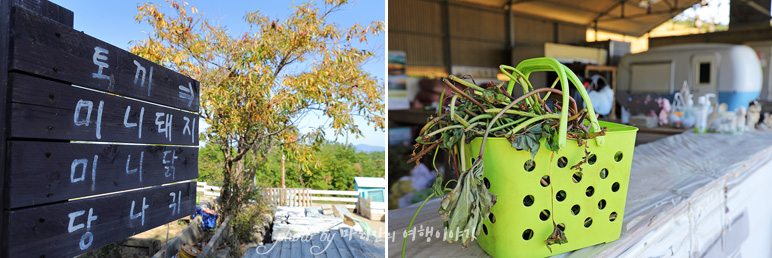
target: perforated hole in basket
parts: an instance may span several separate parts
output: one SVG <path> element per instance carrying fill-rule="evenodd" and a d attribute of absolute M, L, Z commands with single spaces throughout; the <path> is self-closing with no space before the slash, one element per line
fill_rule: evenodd
<path fill-rule="evenodd" d="M 607 178 L 609 173 L 607 169 L 605 168 L 603 168 L 600 172 L 600 177 L 601 179 L 605 179 Z"/>
<path fill-rule="evenodd" d="M 489 188 L 491 187 L 489 179 L 486 177 L 484 177 L 483 180 L 484 185 L 487 189 L 491 189 Z"/>
<path fill-rule="evenodd" d="M 587 197 L 591 197 L 594 193 L 594 188 L 593 186 L 589 186 L 586 190 L 586 195 Z"/>
<path fill-rule="evenodd" d="M 584 222 L 584 226 L 585 228 L 589 228 L 592 224 L 592 219 L 591 217 L 587 217 Z"/>
<path fill-rule="evenodd" d="M 616 212 L 612 212 L 609 217 L 609 221 L 613 222 L 614 221 L 615 221 L 617 217 L 617 213 Z"/>
<path fill-rule="evenodd" d="M 619 151 L 615 154 L 614 159 L 616 162 L 620 162 L 623 158 L 623 155 L 621 151 Z"/>
<path fill-rule="evenodd" d="M 488 217 L 491 222 L 491 223 L 495 223 L 496 221 L 495 215 L 491 212 Z"/>
<path fill-rule="evenodd" d="M 527 229 L 523 232 L 522 237 L 525 241 L 532 239 L 534 233 L 533 230 L 529 229 Z"/>
<path fill-rule="evenodd" d="M 582 179 L 583 173 L 581 172 L 575 172 L 572 176 L 572 181 L 575 183 L 579 183 Z"/>
<path fill-rule="evenodd" d="M 488 235 L 488 230 L 486 225 L 484 223 L 482 229 L 483 229 L 483 233 L 486 235 Z"/>
<path fill-rule="evenodd" d="M 557 224 L 557 226 L 560 230 L 565 232 L 566 230 L 565 224 L 564 223 L 561 223 Z"/>
<path fill-rule="evenodd" d="M 619 190 L 620 186 L 621 185 L 617 182 L 615 182 L 614 184 L 613 182 L 611 189 L 613 192 L 617 192 Z"/>
<path fill-rule="evenodd" d="M 564 168 L 566 167 L 568 163 L 567 158 L 563 156 L 558 159 L 557 164 L 559 168 Z"/>
<path fill-rule="evenodd" d="M 526 195 L 523 200 L 523 204 L 525 207 L 529 207 L 533 205 L 535 200 L 533 196 L 531 195 Z"/>
<path fill-rule="evenodd" d="M 577 215 L 579 214 L 581 209 L 579 205 L 577 204 L 575 205 L 573 205 L 571 209 L 571 214 L 573 215 Z"/>
<path fill-rule="evenodd" d="M 540 185 L 544 187 L 545 187 L 549 186 L 550 182 L 550 179 L 548 175 L 543 176 L 540 180 Z"/>
<path fill-rule="evenodd" d="M 606 207 L 606 203 L 605 199 L 601 199 L 598 203 L 598 207 L 601 211 L 602 210 Z"/>
<path fill-rule="evenodd" d="M 588 164 L 593 165 L 595 164 L 597 160 L 597 156 L 594 154 L 590 154 L 588 158 Z"/>
<path fill-rule="evenodd" d="M 531 159 L 531 160 L 526 161 L 524 164 L 524 168 L 526 172 L 530 172 L 534 170 L 535 168 L 535 161 Z"/>
<path fill-rule="evenodd" d="M 559 202 L 561 202 L 565 200 L 567 196 L 566 192 L 562 190 L 561 190 L 557 192 L 556 196 L 556 200 Z"/>
<path fill-rule="evenodd" d="M 550 211 L 545 209 L 546 210 L 541 211 L 540 215 L 539 216 L 540 220 L 545 221 L 549 219 L 550 215 Z"/>

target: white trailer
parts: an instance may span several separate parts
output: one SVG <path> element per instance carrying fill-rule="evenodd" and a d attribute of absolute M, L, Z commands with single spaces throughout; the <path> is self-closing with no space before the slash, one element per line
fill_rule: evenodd
<path fill-rule="evenodd" d="M 727 103 L 730 111 L 742 106 L 747 108 L 750 101 L 759 98 L 762 86 L 762 69 L 756 53 L 752 48 L 742 45 L 701 43 L 697 44 L 685 44 L 653 48 L 646 52 L 626 55 L 621 60 L 618 68 L 617 85 L 619 90 L 631 93 L 658 93 L 671 98 L 673 93 L 680 90 L 685 80 L 689 85 L 695 101 L 697 97 L 710 93 L 716 94 L 719 103 Z"/>
<path fill-rule="evenodd" d="M 756 41 L 752 42 L 747 42 L 743 45 L 747 45 L 753 49 L 756 53 L 761 65 L 763 79 L 762 83 L 762 87 L 761 91 L 760 98 L 763 102 L 772 102 L 772 41 Z"/>

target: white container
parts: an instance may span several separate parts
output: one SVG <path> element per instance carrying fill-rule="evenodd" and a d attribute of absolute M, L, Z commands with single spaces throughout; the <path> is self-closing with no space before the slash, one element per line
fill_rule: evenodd
<path fill-rule="evenodd" d="M 707 122 L 710 105 L 708 100 L 706 96 L 700 96 L 698 99 L 698 103 L 695 108 L 696 112 L 695 117 L 696 122 L 695 127 L 695 132 L 700 133 L 705 133 L 707 128 Z"/>

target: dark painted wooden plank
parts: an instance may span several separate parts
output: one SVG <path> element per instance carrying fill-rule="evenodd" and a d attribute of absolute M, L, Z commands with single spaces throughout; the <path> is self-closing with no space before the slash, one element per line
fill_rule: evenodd
<path fill-rule="evenodd" d="M 13 58 L 10 68 L 75 84 L 188 110 L 198 111 L 199 103 L 199 83 L 192 79 L 95 38 L 61 24 L 49 20 L 26 10 L 17 8 L 12 16 L 14 23 L 13 33 L 11 37 Z"/>
<path fill-rule="evenodd" d="M 281 251 L 280 256 L 282 258 L 298 257 L 293 255 L 292 255 L 297 247 L 295 246 L 295 242 L 293 241 L 283 240 Z"/>
<path fill-rule="evenodd" d="M 10 73 L 13 88 L 12 125 L 11 136 L 15 138 L 32 138 L 66 140 L 120 142 L 198 146 L 198 114 L 191 113 L 90 90 L 74 87 L 70 85 L 17 73 Z"/>
<path fill-rule="evenodd" d="M 325 248 L 327 243 L 328 242 L 322 242 L 321 237 L 325 234 L 325 238 L 329 237 L 330 232 L 322 232 L 313 235 L 311 241 L 311 252 L 315 258 L 326 258 L 328 257 L 327 253 L 329 250 Z"/>
<path fill-rule="evenodd" d="M 350 258 L 354 257 L 345 241 L 342 239 L 341 234 L 339 230 L 332 230 L 333 235 L 334 239 L 333 243 L 338 251 L 341 257 L 346 258 Z"/>
<path fill-rule="evenodd" d="M 290 257 L 302 257 L 304 252 L 300 249 L 303 248 L 303 243 L 300 242 L 300 238 L 293 238 L 289 240 L 284 240 L 285 243 L 283 244 L 288 244 L 292 243 L 292 249 L 290 252 Z"/>
<path fill-rule="evenodd" d="M 86 196 L 158 185 L 184 180 L 194 179 L 198 177 L 197 163 L 198 159 L 198 148 L 193 147 L 125 145 L 12 141 L 8 141 L 11 152 L 9 186 L 9 209 L 32 205 L 36 205 Z"/>
<path fill-rule="evenodd" d="M 365 255 L 365 257 L 383 257 L 385 253 L 385 248 L 375 243 L 376 239 L 373 237 L 365 234 L 361 232 L 357 232 L 351 241 L 354 242 Z"/>
<path fill-rule="evenodd" d="M 262 257 L 268 257 L 269 254 L 271 258 L 279 258 L 281 255 L 281 248 L 284 242 L 282 241 L 277 241 L 279 242 L 275 242 L 273 248 L 269 248 L 266 250 L 271 250 L 267 252 L 265 251 L 262 252 L 266 254 L 266 255 Z"/>
<path fill-rule="evenodd" d="M 338 258 L 342 257 L 338 249 L 335 244 L 335 239 L 333 234 L 336 234 L 332 231 L 329 231 L 322 233 L 320 237 L 320 240 L 326 249 L 325 252 L 326 257 L 331 258 Z"/>
<path fill-rule="evenodd" d="M 348 247 L 354 257 L 368 257 L 366 253 L 364 252 L 363 248 L 359 243 L 355 241 L 359 236 L 355 230 L 345 227 L 340 229 L 341 237 Z"/>
<path fill-rule="evenodd" d="M 7 149 L 6 139 L 10 125 L 9 105 L 11 88 L 8 82 L 8 73 L 11 55 L 10 53 L 11 21 L 11 9 L 15 6 L 20 6 L 41 14 L 46 17 L 54 20 L 67 26 L 72 27 L 73 21 L 73 14 L 71 11 L 61 7 L 46 0 L 2 0 L 0 3 L 0 115 L 2 115 L 2 119 L 0 119 L 0 158 L 0 168 L 3 172 L 3 176 L 0 176 L 0 207 L 6 207 L 7 183 L 6 179 L 8 174 L 9 166 L 7 162 Z M 9 234 L 8 227 L 8 219 L 3 210 L 0 214 L 0 250 L 8 250 L 8 245 Z"/>
<path fill-rule="evenodd" d="M 12 0 L 12 5 L 19 6 L 24 8 L 34 13 L 36 13 L 61 24 L 68 27 L 72 28 L 74 19 L 73 16 L 73 12 L 54 3 L 44 0 Z"/>
<path fill-rule="evenodd" d="M 3 251 L 2 257 L 71 257 L 100 247 L 192 214 L 195 208 L 196 182 L 189 182 L 122 193 L 16 210 L 8 212 L 10 237 L 7 250 Z"/>

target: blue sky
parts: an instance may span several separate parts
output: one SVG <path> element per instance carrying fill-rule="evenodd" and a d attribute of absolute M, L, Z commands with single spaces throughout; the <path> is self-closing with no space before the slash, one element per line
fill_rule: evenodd
<path fill-rule="evenodd" d="M 152 29 L 148 24 L 135 22 L 135 17 L 138 12 L 136 7 L 141 2 L 135 1 L 63 0 L 50 0 L 74 12 L 74 28 L 123 49 L 128 49 L 132 40 L 144 40 Z M 274 18 L 282 19 L 292 12 L 291 6 L 293 2 L 300 4 L 307 1 L 257 1 L 251 0 L 229 1 L 215 1 L 193 0 L 187 2 L 195 7 L 211 21 L 217 21 L 228 28 L 235 35 L 245 32 L 248 28 L 242 17 L 248 12 L 258 10 L 264 15 Z M 354 0 L 344 10 L 332 14 L 328 20 L 345 28 L 357 23 L 367 26 L 371 21 L 379 20 L 385 21 L 385 1 Z M 366 64 L 363 68 L 378 78 L 381 82 L 385 82 L 385 33 L 374 37 L 368 37 L 368 44 L 364 48 L 373 51 L 377 56 Z M 348 140 L 350 144 L 365 144 L 377 146 L 385 146 L 385 132 L 373 130 L 373 126 L 368 126 L 363 119 L 357 119 L 356 122 L 364 134 L 364 138 L 355 139 L 352 135 Z M 323 117 L 310 115 L 299 125 L 301 129 L 316 126 Z M 171 10 L 165 1 L 153 0 L 146 2 L 156 3 L 168 14 Z M 326 134 L 330 140 L 335 140 L 331 130 Z M 346 136 L 337 138 L 337 142 L 346 142 Z M 320 4 L 324 1 L 314 1 Z"/>

